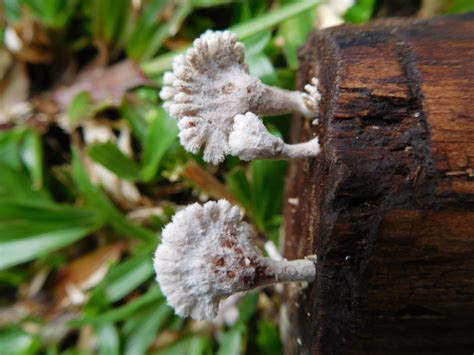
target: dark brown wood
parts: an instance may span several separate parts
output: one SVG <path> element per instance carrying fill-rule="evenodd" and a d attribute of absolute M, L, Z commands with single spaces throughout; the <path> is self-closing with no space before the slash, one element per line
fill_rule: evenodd
<path fill-rule="evenodd" d="M 321 136 L 322 153 L 318 158 L 290 162 L 287 186 L 285 255 L 290 259 L 316 253 L 318 257 L 317 278 L 305 291 L 297 293 L 292 285 L 285 288 L 289 325 L 286 348 L 288 354 L 398 354 L 410 352 L 418 354 L 471 354 L 474 349 L 474 15 L 470 14 L 422 21 L 393 20 L 362 26 L 344 26 L 313 34 L 301 53 L 300 87 L 313 76 L 320 77 L 322 96 L 319 128 L 302 119 L 295 119 L 292 129 L 294 141 L 305 141 L 316 133 Z"/>

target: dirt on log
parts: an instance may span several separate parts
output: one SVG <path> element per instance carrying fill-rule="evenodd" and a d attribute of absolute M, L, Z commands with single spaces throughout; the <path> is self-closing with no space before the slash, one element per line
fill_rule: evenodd
<path fill-rule="evenodd" d="M 342 26 L 313 34 L 301 52 L 300 88 L 314 76 L 320 77 L 321 100 L 319 127 L 303 119 L 295 118 L 292 129 L 293 142 L 305 141 L 318 133 L 322 146 L 322 153 L 318 158 L 291 162 L 288 176 L 285 209 L 286 236 L 285 255 L 289 260 L 317 253 L 318 261 L 316 281 L 303 291 L 286 286 L 287 337 L 286 354 L 400 354 L 410 352 L 418 354 L 471 354 L 474 350 L 474 14 L 426 20 L 392 20 L 361 26 Z"/>

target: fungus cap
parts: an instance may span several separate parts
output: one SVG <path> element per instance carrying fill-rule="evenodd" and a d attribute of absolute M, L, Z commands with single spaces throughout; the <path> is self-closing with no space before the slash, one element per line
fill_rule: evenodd
<path fill-rule="evenodd" d="M 224 200 L 216 202 L 208 202 L 202 205 L 195 203 L 178 212 L 164 229 L 162 233 L 162 241 L 156 251 L 154 263 L 158 281 L 163 292 L 166 296 L 168 304 L 174 308 L 177 314 L 184 317 L 189 316 L 196 319 L 212 319 L 217 315 L 219 301 L 223 298 L 242 290 L 245 285 L 245 280 L 249 281 L 255 272 L 255 261 L 260 255 L 259 251 L 254 247 L 250 239 L 253 233 L 251 227 L 246 223 L 242 221 L 239 207 L 235 206 Z"/>
<path fill-rule="evenodd" d="M 244 63 L 244 45 L 238 41 L 236 35 L 228 31 L 207 31 L 193 42 L 193 46 L 186 53 L 175 58 L 173 64 L 173 72 L 166 73 L 164 77 L 164 86 L 160 94 L 161 98 L 166 101 L 164 106 L 171 115 L 179 120 L 179 135 L 181 144 L 190 152 L 197 153 L 204 144 L 204 160 L 217 164 L 222 161 L 226 155 L 230 153 L 227 138 L 232 128 L 234 115 L 244 112 L 248 105 L 246 87 L 258 84 L 259 80 L 250 76 L 247 67 Z"/>

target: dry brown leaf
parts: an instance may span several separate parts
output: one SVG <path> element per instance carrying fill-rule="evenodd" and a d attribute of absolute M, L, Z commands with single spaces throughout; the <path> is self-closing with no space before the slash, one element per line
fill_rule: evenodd
<path fill-rule="evenodd" d="M 177 331 L 172 331 L 165 329 L 160 332 L 158 336 L 152 345 L 150 349 L 150 350 L 155 351 L 157 351 L 170 345 L 178 341 L 179 339 L 183 337 L 183 332 Z"/>
<path fill-rule="evenodd" d="M 0 75 L 0 124 L 4 124 L 28 113 L 30 109 L 30 106 L 27 101 L 30 83 L 27 75 L 25 63 L 13 60 L 12 56 L 5 50 L 0 49 Z"/>
<path fill-rule="evenodd" d="M 96 335 L 94 329 L 91 325 L 86 325 L 82 327 L 81 328 L 79 334 L 78 345 L 78 349 L 83 352 L 87 354 L 92 354 L 96 345 Z"/>
<path fill-rule="evenodd" d="M 171 50 L 177 50 L 175 51 L 182 50 L 183 50 L 187 48 L 192 44 L 187 40 L 176 38 L 172 38 L 170 39 L 169 39 L 164 42 L 165 47 Z"/>
<path fill-rule="evenodd" d="M 107 193 L 117 204 L 126 209 L 135 207 L 141 204 L 142 200 L 141 194 L 135 184 L 121 178 L 107 168 L 91 159 L 89 156 L 84 156 L 84 164 L 89 175 L 94 184 L 102 186 Z M 110 126 L 98 121 L 84 121 L 83 128 L 84 141 L 86 146 L 98 143 L 104 143 L 110 141 L 114 142 L 122 152 L 128 156 L 132 156 L 131 139 L 131 133 L 127 126 L 121 128 L 118 140 Z"/>
<path fill-rule="evenodd" d="M 109 244 L 101 247 L 88 254 L 84 255 L 77 259 L 61 270 L 59 280 L 54 289 L 55 298 L 62 307 L 72 304 L 78 304 L 83 303 L 86 299 L 85 291 L 92 288 L 102 281 L 106 274 L 111 264 L 119 260 L 123 252 L 128 246 L 128 242 L 119 242 L 114 244 Z"/>
<path fill-rule="evenodd" d="M 225 199 L 234 204 L 238 204 L 237 200 L 229 190 L 211 174 L 207 170 L 203 168 L 199 165 L 192 159 L 188 164 L 184 170 L 183 175 L 207 193 L 211 197 L 217 199 Z"/>
<path fill-rule="evenodd" d="M 31 16 L 24 15 L 21 19 L 15 26 L 10 25 L 6 27 L 5 36 L 5 46 L 9 49 L 21 60 L 25 62 L 40 64 L 46 64 L 51 63 L 54 57 L 54 53 L 49 36 L 45 27 L 33 20 Z"/>
<path fill-rule="evenodd" d="M 87 69 L 78 74 L 77 80 L 72 85 L 56 89 L 53 93 L 53 97 L 62 109 L 66 110 L 79 92 L 89 91 L 94 102 L 106 102 L 112 105 L 119 105 L 123 97 L 128 90 L 138 86 L 147 85 L 152 85 L 151 81 L 148 79 L 137 64 L 129 60 L 128 59 L 108 67 L 96 67 Z"/>
<path fill-rule="evenodd" d="M 440 0 L 423 0 L 420 8 L 417 14 L 417 17 L 422 18 L 429 18 L 434 16 L 439 13 L 440 9 L 441 9 L 445 2 L 446 1 Z"/>

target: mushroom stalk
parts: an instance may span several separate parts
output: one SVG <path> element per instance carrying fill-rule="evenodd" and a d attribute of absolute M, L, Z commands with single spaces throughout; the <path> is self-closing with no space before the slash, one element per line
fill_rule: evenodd
<path fill-rule="evenodd" d="M 289 144 L 284 144 L 283 150 L 281 156 L 289 159 L 293 159 L 307 157 L 311 157 L 319 153 L 320 150 L 319 145 L 319 140 L 316 136 L 316 138 L 306 142 L 291 145 Z"/>
<path fill-rule="evenodd" d="M 289 260 L 281 260 L 283 261 L 275 260 L 267 257 L 263 258 L 263 262 L 269 269 L 274 272 L 273 279 L 268 282 L 268 284 L 278 283 L 285 282 L 292 282 L 303 281 L 310 282 L 314 281 L 316 273 L 316 266 L 315 261 L 307 259 L 300 259 L 288 261 Z"/>
<path fill-rule="evenodd" d="M 260 118 L 251 112 L 248 112 L 244 115 L 237 115 L 234 119 L 234 123 L 233 130 L 229 136 L 229 146 L 232 154 L 243 160 L 266 159 L 292 159 L 310 157 L 319 154 L 320 150 L 318 136 L 307 142 L 296 144 L 287 144 L 280 138 L 269 133 Z"/>
<path fill-rule="evenodd" d="M 280 115 L 290 113 L 299 113 L 308 118 L 314 117 L 318 109 L 318 103 L 320 96 L 316 88 L 319 84 L 318 80 L 314 78 L 311 85 L 306 85 L 305 89 L 307 93 L 296 91 L 292 91 L 259 83 L 255 90 L 248 89 L 249 95 L 249 106 L 248 110 L 260 116 L 269 116 Z"/>

